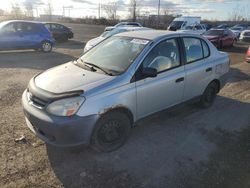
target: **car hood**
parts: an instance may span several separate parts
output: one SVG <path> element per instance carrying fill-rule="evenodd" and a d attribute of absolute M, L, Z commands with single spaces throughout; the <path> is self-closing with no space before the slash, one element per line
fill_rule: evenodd
<path fill-rule="evenodd" d="M 205 35 L 203 36 L 209 40 L 218 39 L 220 37 L 215 35 L 214 36 L 206 35 Z"/>
<path fill-rule="evenodd" d="M 69 63 L 64 64 L 48 70 L 42 73 L 35 78 L 35 82 L 36 86 L 44 90 L 55 93 L 61 93 L 76 90 L 84 90 L 84 93 L 85 92 L 91 89 L 99 86 L 109 81 L 114 78 L 114 77 L 99 73 L 86 70 L 78 66 L 74 63 L 73 62 L 69 62 Z"/>

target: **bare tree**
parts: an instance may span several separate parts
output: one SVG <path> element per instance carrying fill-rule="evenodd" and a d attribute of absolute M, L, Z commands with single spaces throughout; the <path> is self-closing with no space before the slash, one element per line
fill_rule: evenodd
<path fill-rule="evenodd" d="M 24 6 L 26 10 L 25 11 L 26 16 L 31 17 L 33 17 L 33 3 L 31 1 L 27 0 L 24 2 Z"/>
<path fill-rule="evenodd" d="M 1 9 L 0 10 L 0 16 L 3 16 L 5 13 L 5 11 Z"/>
<path fill-rule="evenodd" d="M 45 10 L 45 15 L 46 13 L 49 17 L 50 22 L 52 19 L 53 11 L 52 0 L 48 0 L 47 7 Z"/>
<path fill-rule="evenodd" d="M 102 6 L 109 19 L 114 19 L 112 20 L 116 19 L 116 16 L 118 15 L 116 15 L 118 7 L 117 2 L 115 1 L 111 1 L 113 2 L 108 2 L 107 4 L 103 5 Z"/>
<path fill-rule="evenodd" d="M 11 16 L 15 19 L 20 19 L 18 18 L 23 17 L 23 13 L 19 5 L 20 4 L 14 3 L 16 4 L 12 4 L 11 11 L 10 12 Z"/>
<path fill-rule="evenodd" d="M 137 21 L 136 20 L 137 13 L 136 15 L 137 11 L 137 0 L 130 0 L 130 9 L 129 7 L 130 11 L 131 17 L 133 21 Z"/>
<path fill-rule="evenodd" d="M 233 8 L 231 12 L 229 14 L 229 20 L 232 21 L 249 21 L 250 19 L 250 8 L 248 7 L 241 6 L 237 5 L 237 6 Z"/>

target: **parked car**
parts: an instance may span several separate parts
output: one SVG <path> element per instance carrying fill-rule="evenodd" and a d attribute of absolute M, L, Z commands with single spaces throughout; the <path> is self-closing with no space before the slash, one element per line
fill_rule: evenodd
<path fill-rule="evenodd" d="M 216 27 L 214 28 L 219 29 L 229 29 L 231 27 L 227 24 L 221 24 Z"/>
<path fill-rule="evenodd" d="M 206 33 L 206 29 L 203 25 L 199 24 L 195 24 L 197 25 L 193 25 L 187 26 L 179 31 L 182 31 L 180 32 L 190 33 L 202 35 L 205 31 Z"/>
<path fill-rule="evenodd" d="M 168 30 L 172 31 L 176 31 L 184 28 L 191 25 L 200 24 L 201 18 L 202 17 L 190 16 L 180 16 L 182 17 L 178 17 L 173 20 L 170 24 L 168 28 Z"/>
<path fill-rule="evenodd" d="M 212 28 L 212 25 L 210 24 L 202 24 L 204 28 L 205 26 L 206 30 L 208 30 Z"/>
<path fill-rule="evenodd" d="M 70 30 L 72 29 L 61 24 L 55 23 L 44 23 L 45 27 L 50 31 L 55 39 L 55 40 L 60 41 L 68 41 L 66 40 L 70 39 L 74 37 L 74 34 L 72 30 Z"/>
<path fill-rule="evenodd" d="M 233 27 L 229 29 L 236 35 L 237 38 L 241 37 L 240 36 L 242 31 L 246 30 L 245 29 L 244 27 Z"/>
<path fill-rule="evenodd" d="M 86 43 L 84 50 L 84 52 L 88 51 L 89 50 L 107 38 L 119 33 L 132 31 L 143 30 L 148 30 L 151 28 L 141 27 L 119 27 L 117 28 L 116 28 L 110 31 L 107 31 L 101 34 L 99 37 L 92 39 Z"/>
<path fill-rule="evenodd" d="M 248 30 L 246 30 L 242 32 L 239 39 L 242 41 L 250 42 L 250 29 Z"/>
<path fill-rule="evenodd" d="M 250 63 L 250 47 L 249 47 L 247 52 L 246 55 L 246 62 Z"/>
<path fill-rule="evenodd" d="M 5 21 L 0 23 L 0 50 L 10 50 L 29 49 L 33 49 L 37 50 L 41 49 L 44 52 L 49 52 L 51 51 L 55 41 L 51 34 L 42 23 L 38 22 L 27 21 L 17 20 L 18 21 L 13 20 L 11 21 Z"/>
<path fill-rule="evenodd" d="M 121 27 L 143 27 L 140 23 L 136 22 L 121 22 L 119 23 L 114 26 L 110 26 L 106 27 L 104 31 L 110 31 L 114 29 L 114 28 Z"/>
<path fill-rule="evenodd" d="M 225 85 L 230 61 L 227 53 L 218 51 L 208 40 L 201 36 L 197 35 L 175 32 L 149 30 L 120 33 L 107 39 L 74 61 L 55 67 L 37 75 L 32 78 L 22 96 L 22 103 L 27 124 L 30 130 L 47 143 L 57 146 L 73 146 L 83 144 L 90 144 L 94 149 L 105 152 L 112 151 L 122 146 L 127 139 L 131 129 L 135 122 L 149 115 L 186 101 L 197 99 L 202 107 L 210 107 L 213 103 L 219 90 Z"/>
<path fill-rule="evenodd" d="M 205 32 L 203 35 L 205 37 L 213 43 L 216 47 L 221 48 L 231 46 L 231 47 L 233 46 L 236 41 L 237 43 L 237 38 L 233 32 L 228 29 L 210 29 L 210 30 Z"/>

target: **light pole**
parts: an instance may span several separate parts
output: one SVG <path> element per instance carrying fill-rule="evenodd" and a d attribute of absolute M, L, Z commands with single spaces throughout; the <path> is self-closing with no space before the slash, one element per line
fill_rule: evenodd
<path fill-rule="evenodd" d="M 158 26 L 159 28 L 160 20 L 160 0 L 158 2 Z"/>

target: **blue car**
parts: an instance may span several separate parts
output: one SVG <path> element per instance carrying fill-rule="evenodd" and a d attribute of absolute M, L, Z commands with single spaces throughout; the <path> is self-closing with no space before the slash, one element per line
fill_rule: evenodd
<path fill-rule="evenodd" d="M 0 22 L 0 50 L 9 50 L 28 49 L 41 50 L 44 52 L 50 52 L 55 42 L 55 40 L 52 35 L 44 25 L 44 24 L 39 22 L 14 20 L 10 21 Z"/>

